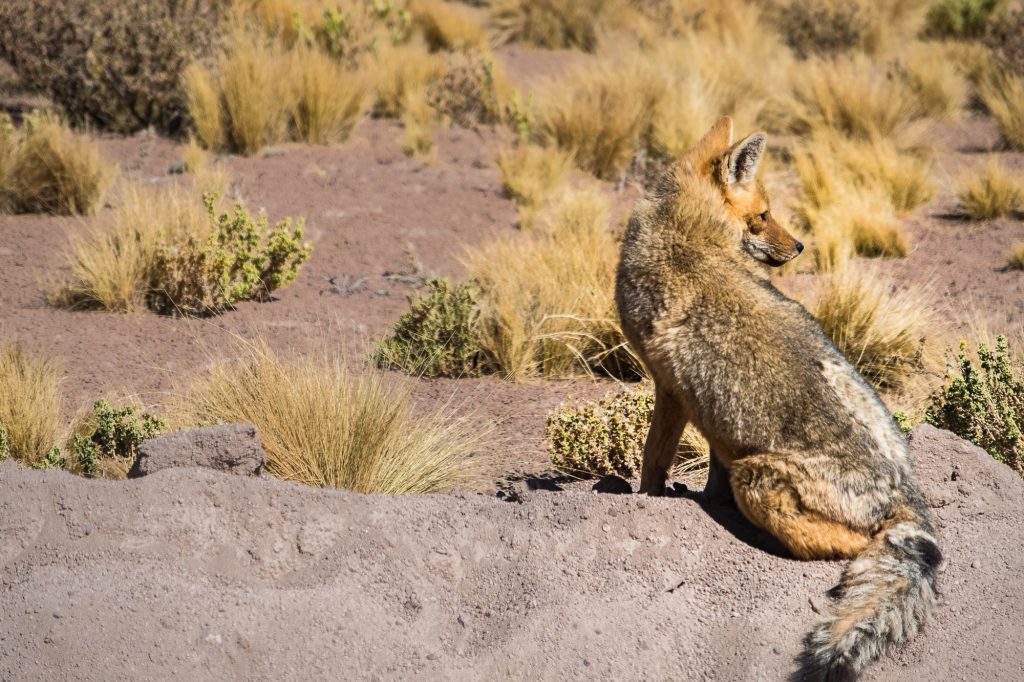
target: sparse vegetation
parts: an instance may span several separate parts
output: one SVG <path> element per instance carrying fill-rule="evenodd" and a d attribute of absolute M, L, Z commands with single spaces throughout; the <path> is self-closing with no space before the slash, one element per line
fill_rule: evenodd
<path fill-rule="evenodd" d="M 477 52 L 455 54 L 449 57 L 443 78 L 429 84 L 426 93 L 427 102 L 442 117 L 452 125 L 468 128 L 481 124 L 488 125 L 497 123 L 501 115 L 496 86 L 494 61 Z"/>
<path fill-rule="evenodd" d="M 939 0 L 930 6 L 926 16 L 926 29 L 929 35 L 944 38 L 969 39 L 982 37 L 985 33 L 989 20 L 999 5 L 999 0 Z"/>
<path fill-rule="evenodd" d="M 587 52 L 595 51 L 601 28 L 622 17 L 627 10 L 626 3 L 615 0 L 494 0 L 491 10 L 491 21 L 501 42 L 522 42 L 544 48 L 578 48 Z"/>
<path fill-rule="evenodd" d="M 649 430 L 654 404 L 654 396 L 648 391 L 623 391 L 596 401 L 575 401 L 570 398 L 547 416 L 547 445 L 552 463 L 558 469 L 577 476 L 598 476 L 615 475 L 630 479 L 639 477 L 642 466 L 644 445 Z M 681 440 L 675 466 L 676 474 L 707 466 L 708 446 L 693 430 L 687 430 Z"/>
<path fill-rule="evenodd" d="M 1024 477 L 1024 366 L 1024 362 L 1012 355 L 1005 336 L 997 336 L 994 349 L 979 341 L 977 347 L 978 363 L 968 355 L 966 341 L 961 341 L 960 350 L 955 364 L 947 373 L 947 384 L 932 396 L 931 404 L 926 414 L 927 421 L 937 427 L 947 429 L 974 443 Z"/>
<path fill-rule="evenodd" d="M 786 42 L 798 56 L 804 58 L 813 54 L 834 54 L 850 50 L 859 44 L 868 27 L 868 8 L 859 2 L 844 2 L 840 0 L 792 0 L 781 9 L 781 32 Z"/>
<path fill-rule="evenodd" d="M 56 363 L 31 353 L 21 346 L 11 343 L 2 343 L 0 347 L 0 425 L 4 432 L 5 449 L 7 454 L 27 465 L 35 465 L 46 460 L 48 453 L 60 444 L 63 429 L 61 418 L 62 402 L 60 373 Z"/>
<path fill-rule="evenodd" d="M 161 419 L 145 412 L 139 414 L 136 408 L 131 406 L 116 408 L 104 400 L 97 400 L 93 405 L 91 412 L 83 419 L 76 434 L 72 437 L 68 449 L 73 457 L 78 471 L 88 477 L 124 478 L 136 457 L 139 445 L 144 441 L 159 435 L 167 429 L 166 423 Z"/>
<path fill-rule="evenodd" d="M 1012 212 L 1024 206 L 1024 182 L 1000 163 L 996 157 L 992 157 L 980 171 L 963 176 L 958 185 L 958 198 L 965 214 L 973 220 L 987 220 L 1008 215 Z"/>
<path fill-rule="evenodd" d="M 427 294 L 413 294 L 410 300 L 411 310 L 401 316 L 395 324 L 392 334 L 379 342 L 373 353 L 374 362 L 382 368 L 399 368 L 415 376 L 433 377 L 442 376 L 457 377 L 475 375 L 479 370 L 481 351 L 477 341 L 478 311 L 475 300 L 475 289 L 469 284 L 451 285 L 447 279 L 434 277 L 426 280 Z"/>
<path fill-rule="evenodd" d="M 446 410 L 425 415 L 413 408 L 408 390 L 388 377 L 375 373 L 355 374 L 340 357 L 281 359 L 260 343 L 247 348 L 243 361 L 217 363 L 208 375 L 196 380 L 181 397 L 180 422 L 195 424 L 252 422 L 259 431 L 268 460 L 267 471 L 276 477 L 319 487 L 339 487 L 366 493 L 425 493 L 478 484 L 491 470 L 481 450 L 488 436 L 488 430 Z"/>
<path fill-rule="evenodd" d="M 921 370 L 924 350 L 923 332 L 930 315 L 922 293 L 914 288 L 896 288 L 893 282 L 873 267 L 855 268 L 851 267 L 824 277 L 811 311 L 821 324 L 825 332 L 867 380 L 879 389 L 897 389 L 912 375 Z"/>
<path fill-rule="evenodd" d="M 0 114 L 0 209 L 22 213 L 45 213 L 71 215 L 92 213 L 100 204 L 114 176 L 115 169 L 103 159 L 95 142 L 84 135 L 71 131 L 56 116 L 46 113 L 36 113 L 26 117 L 21 130 L 15 130 L 6 114 Z"/>

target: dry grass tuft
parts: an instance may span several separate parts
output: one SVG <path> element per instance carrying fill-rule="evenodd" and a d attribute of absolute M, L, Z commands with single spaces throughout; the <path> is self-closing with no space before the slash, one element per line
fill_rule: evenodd
<path fill-rule="evenodd" d="M 1004 142 L 1009 148 L 1019 151 L 1024 151 L 1024 76 L 1002 70 L 995 70 L 978 83 L 978 94 L 986 107 L 996 119 Z"/>
<path fill-rule="evenodd" d="M 924 294 L 918 289 L 903 287 L 897 289 L 893 281 L 872 267 L 849 268 L 824 276 L 811 312 L 820 322 L 824 330 L 867 380 L 879 389 L 899 389 L 910 376 L 921 370 L 924 345 L 923 333 L 930 316 Z"/>
<path fill-rule="evenodd" d="M 955 120 L 961 116 L 967 104 L 969 91 L 968 82 L 957 67 L 949 48 L 943 43 L 913 43 L 898 62 L 897 67 L 904 81 L 916 98 L 921 114 L 927 117 L 942 120 Z"/>
<path fill-rule="evenodd" d="M 968 174 L 962 177 L 958 185 L 958 198 L 965 214 L 973 220 L 988 220 L 1009 215 L 1013 211 L 1024 207 L 1024 184 L 1021 179 L 1007 169 L 993 155 L 980 172 Z"/>
<path fill-rule="evenodd" d="M 427 163 L 432 163 L 435 159 L 434 135 L 438 126 L 437 113 L 427 101 L 425 94 L 410 93 L 402 108 L 402 117 L 403 133 L 401 144 L 403 152 L 408 156 L 419 159 Z"/>
<path fill-rule="evenodd" d="M 221 99 L 221 92 L 215 77 L 209 70 L 198 64 L 192 64 L 184 71 L 183 80 L 187 98 L 188 108 L 198 140 L 208 149 L 223 150 L 228 148 L 227 123 Z"/>
<path fill-rule="evenodd" d="M 387 117 L 398 117 L 403 113 L 405 103 L 414 97 L 423 98 L 430 84 L 441 78 L 444 72 L 444 61 L 437 55 L 429 53 L 424 45 L 418 41 L 396 46 L 382 45 L 378 50 L 370 67 L 371 76 L 376 94 L 373 110 L 376 115 Z"/>
<path fill-rule="evenodd" d="M 368 493 L 400 494 L 437 492 L 480 483 L 491 470 L 482 450 L 490 433 L 447 409 L 425 415 L 414 409 L 409 391 L 381 372 L 354 374 L 339 357 L 281 359 L 260 341 L 246 348 L 241 361 L 216 363 L 207 376 L 199 378 L 183 393 L 178 416 L 181 423 L 204 424 L 248 422 L 256 425 L 268 458 L 268 471 L 279 478 L 318 487 L 337 487 Z"/>
<path fill-rule="evenodd" d="M 152 277 L 152 271 L 160 246 L 165 240 L 176 241 L 190 235 L 201 241 L 210 230 L 209 217 L 201 204 L 192 193 L 182 190 L 154 190 L 131 185 L 126 188 L 121 205 L 114 210 L 109 224 L 99 224 L 73 236 L 64 257 L 70 271 L 64 283 L 50 295 L 50 304 L 73 309 L 95 309 L 127 313 L 145 309 L 145 299 Z"/>
<path fill-rule="evenodd" d="M 563 191 L 563 184 L 571 163 L 570 159 L 556 147 L 541 147 L 530 143 L 499 149 L 496 158 L 498 167 L 501 172 L 504 192 L 520 207 L 520 227 L 527 228 L 532 227 L 539 211 L 548 198 Z"/>
<path fill-rule="evenodd" d="M 619 249 L 608 227 L 610 203 L 597 189 L 570 190 L 560 201 L 545 224 L 528 233 L 506 236 L 469 252 L 466 265 L 472 279 L 479 284 L 479 343 L 492 370 L 518 380 L 532 376 L 557 377 L 602 372 L 621 377 L 635 377 L 641 373 L 639 363 L 629 350 L 620 330 L 614 302 L 614 276 Z"/>
<path fill-rule="evenodd" d="M 34 356 L 16 344 L 0 344 L 0 426 L 6 433 L 7 450 L 10 455 L 28 465 L 40 463 L 52 449 L 60 445 L 62 434 L 60 371 L 53 362 Z"/>
<path fill-rule="evenodd" d="M 287 55 L 275 45 L 264 45 L 248 36 L 243 36 L 236 39 L 222 58 L 219 65 L 223 109 L 227 123 L 227 137 L 231 150 L 246 155 L 254 154 L 265 146 L 282 140 L 285 136 L 288 121 L 289 99 L 287 90 L 293 79 L 287 72 Z"/>
<path fill-rule="evenodd" d="M 627 2 L 620 0 L 494 0 L 491 9 L 491 21 L 500 43 L 521 42 L 548 49 L 575 48 L 588 52 L 594 52 L 603 29 L 615 25 L 620 25 L 630 12 Z"/>
<path fill-rule="evenodd" d="M 99 206 L 116 173 L 116 169 L 102 158 L 97 144 L 85 135 L 74 132 L 55 116 L 47 113 L 36 113 L 26 117 L 21 131 L 15 132 L 8 119 L 0 120 L 0 209 L 24 213 L 45 213 L 65 215 L 90 214 Z"/>
<path fill-rule="evenodd" d="M 487 34 L 484 28 L 467 9 L 456 4 L 437 0 L 418 0 L 412 7 L 413 21 L 422 33 L 431 51 L 480 49 L 486 47 L 488 40 Z"/>
<path fill-rule="evenodd" d="M 1013 270 L 1024 270 L 1024 243 L 1017 243 L 1012 246 L 1008 259 L 1007 268 Z"/>
<path fill-rule="evenodd" d="M 327 144 L 343 142 L 348 138 L 362 114 L 367 88 L 361 74 L 347 70 L 322 52 L 307 48 L 297 48 L 291 52 L 291 64 L 289 69 L 293 79 L 293 90 L 291 102 L 291 120 L 294 139 L 314 144 Z"/>

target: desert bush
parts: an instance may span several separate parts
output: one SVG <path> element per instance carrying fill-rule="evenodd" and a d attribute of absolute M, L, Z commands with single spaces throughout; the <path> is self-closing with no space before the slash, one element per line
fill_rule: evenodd
<path fill-rule="evenodd" d="M 29 213 L 39 212 L 70 215 L 91 213 L 99 206 L 115 173 L 115 169 L 103 159 L 96 143 L 84 135 L 73 132 L 56 117 L 46 113 L 35 113 L 26 117 L 21 131 L 15 131 L 8 119 L 0 120 L 0 207 L 11 211 Z"/>
<path fill-rule="evenodd" d="M 193 194 L 184 190 L 153 190 L 130 184 L 125 190 L 120 205 L 115 208 L 108 223 L 96 223 L 83 231 L 73 234 L 64 258 L 69 270 L 64 282 L 50 295 L 50 304 L 75 309 L 100 309 L 115 312 L 134 312 L 144 308 L 153 278 L 156 257 L 163 244 L 179 244 L 190 238 L 204 240 L 211 230 L 209 217 Z"/>
<path fill-rule="evenodd" d="M 451 285 L 447 279 L 434 277 L 426 280 L 427 294 L 416 293 L 410 299 L 411 310 L 400 317 L 389 336 L 379 342 L 371 356 L 378 367 L 401 369 L 413 375 L 431 378 L 439 376 L 460 377 L 478 374 L 480 361 L 480 348 L 477 341 L 477 322 L 479 313 L 475 300 L 475 288 L 468 284 Z"/>
<path fill-rule="evenodd" d="M 313 486 L 346 488 L 366 493 L 428 493 L 476 483 L 491 471 L 482 452 L 488 431 L 446 411 L 424 414 L 414 408 L 407 387 L 380 373 L 356 374 L 337 357 L 281 359 L 259 342 L 246 350 L 241 361 L 216 363 L 207 376 L 200 377 L 182 394 L 179 421 L 190 424 L 251 423 L 258 429 L 267 457 L 267 471 L 276 477 Z"/>
<path fill-rule="evenodd" d="M 588 52 L 595 51 L 602 27 L 617 23 L 627 9 L 627 4 L 618 0 L 496 0 L 491 5 L 491 21 L 500 42 L 522 42 L 539 47 L 551 49 L 562 48 L 576 48 Z"/>
<path fill-rule="evenodd" d="M 947 429 L 983 448 L 996 459 L 1007 464 L 1024 477 L 1024 362 L 1011 356 L 1006 338 L 998 336 L 993 350 L 980 341 L 977 346 L 978 365 L 968 354 L 966 341 L 962 341 L 955 368 L 951 367 L 947 373 L 947 384 L 934 394 L 926 414 L 926 420 L 935 427 Z"/>
<path fill-rule="evenodd" d="M 296 140 L 314 144 L 328 144 L 342 142 L 348 138 L 362 113 L 367 89 L 362 75 L 345 69 L 320 51 L 300 47 L 291 51 L 289 68 L 292 80 L 291 108 L 290 117 L 292 136 Z"/>
<path fill-rule="evenodd" d="M 999 4 L 999 0 L 938 0 L 929 7 L 926 17 L 926 33 L 931 36 L 945 38 L 970 39 L 983 37 L 989 21 Z"/>
<path fill-rule="evenodd" d="M 43 6 L 29 0 L 6 0 L 0 4 L 0 55 L 14 66 L 22 80 L 32 88 L 46 93 L 61 107 L 72 122 L 120 133 L 129 133 L 152 126 L 167 134 L 181 133 L 189 123 L 182 78 L 183 71 L 193 59 L 209 52 L 219 37 L 219 20 L 227 3 L 210 0 L 126 0 L 114 3 L 97 0 L 67 0 L 58 7 Z"/>
<path fill-rule="evenodd" d="M 1008 269 L 1015 270 L 1024 270 L 1024 243 L 1017 243 L 1012 246 L 1007 264 Z"/>
<path fill-rule="evenodd" d="M 401 115 L 407 102 L 421 100 L 431 83 L 442 77 L 444 70 L 444 61 L 437 55 L 430 54 L 422 44 L 417 42 L 394 46 L 382 46 L 376 53 L 370 67 L 371 75 L 376 95 L 373 110 L 375 115 L 385 117 L 397 117 Z"/>
<path fill-rule="evenodd" d="M 781 11 L 780 30 L 786 42 L 800 58 L 815 54 L 833 54 L 850 50 L 859 44 L 868 26 L 868 9 L 859 2 L 843 2 L 836 0 L 817 1 L 813 0 L 791 0 Z"/>
<path fill-rule="evenodd" d="M 922 331 L 928 322 L 929 314 L 922 292 L 914 288 L 904 287 L 897 289 L 892 281 L 873 267 L 849 267 L 824 277 L 811 310 L 825 332 L 867 380 L 879 389 L 899 389 L 910 376 L 921 370 L 924 344 Z"/>
<path fill-rule="evenodd" d="M 274 291 L 292 282 L 311 253 L 313 247 L 303 243 L 303 222 L 300 218 L 293 229 L 291 218 L 286 218 L 270 230 L 266 214 L 254 219 L 237 203 L 232 214 L 222 213 L 218 216 L 215 209 L 216 195 L 207 194 L 204 198 L 210 225 L 209 236 L 186 235 L 179 243 L 163 243 L 153 258 L 152 276 L 147 295 L 147 305 L 158 313 L 177 315 L 196 316 L 216 314 L 229 309 L 239 301 L 265 299 Z"/>
<path fill-rule="evenodd" d="M 987 220 L 1008 215 L 1015 210 L 1024 207 L 1024 183 L 1000 163 L 996 157 L 992 157 L 980 172 L 970 173 L 963 176 L 958 185 L 958 198 L 965 214 L 973 220 Z"/>
<path fill-rule="evenodd" d="M 978 93 L 983 103 L 996 120 L 1003 140 L 1009 148 L 1020 151 L 1024 149 L 1024 76 L 1001 70 L 996 70 L 978 83 Z"/>
<path fill-rule="evenodd" d="M 653 413 L 654 396 L 648 391 L 623 391 L 596 401 L 575 401 L 570 398 L 549 414 L 546 421 L 547 446 L 552 463 L 558 469 L 577 476 L 598 476 L 615 475 L 630 479 L 637 478 L 642 470 L 643 451 Z M 688 470 L 707 465 L 708 449 L 706 442 L 692 429 L 688 429 L 681 440 L 676 458 L 676 469 Z"/>
<path fill-rule="evenodd" d="M 426 91 L 427 103 L 453 125 L 468 128 L 481 124 L 490 125 L 500 121 L 501 113 L 496 87 L 494 61 L 478 52 L 449 54 L 444 74 L 440 79 L 430 83 Z"/>
<path fill-rule="evenodd" d="M 83 420 L 78 433 L 73 436 L 68 448 L 78 471 L 86 477 L 106 477 L 123 478 L 136 457 L 139 445 L 144 441 L 159 435 L 167 429 L 166 421 L 145 412 L 140 413 L 132 406 L 117 408 L 104 400 L 96 400 L 91 411 Z"/>
<path fill-rule="evenodd" d="M 556 147 L 543 147 L 533 144 L 525 143 L 499 149 L 496 158 L 497 165 L 501 173 L 504 193 L 519 205 L 520 217 L 520 226 L 525 229 L 533 227 L 537 214 L 548 198 L 563 191 L 563 182 L 571 164 L 570 159 Z"/>
<path fill-rule="evenodd" d="M 614 276 L 619 249 L 608 227 L 610 204 L 595 188 L 568 192 L 555 206 L 545 222 L 531 232 L 505 236 L 469 252 L 466 264 L 470 277 L 479 285 L 479 341 L 487 370 L 517 379 L 533 376 L 556 377 L 598 372 L 631 379 L 643 373 L 622 335 L 614 305 Z"/>
<path fill-rule="evenodd" d="M 445 50 L 478 50 L 487 46 L 488 37 L 484 28 L 469 12 L 455 4 L 438 0 L 418 0 L 412 7 L 412 17 L 414 25 L 418 28 L 432 51 Z"/>
<path fill-rule="evenodd" d="M 61 420 L 62 400 L 60 385 L 60 373 L 55 363 L 27 352 L 23 347 L 12 343 L 0 344 L 0 427 L 4 429 L 7 454 L 30 466 L 44 461 L 48 453 L 59 445 L 63 429 Z"/>

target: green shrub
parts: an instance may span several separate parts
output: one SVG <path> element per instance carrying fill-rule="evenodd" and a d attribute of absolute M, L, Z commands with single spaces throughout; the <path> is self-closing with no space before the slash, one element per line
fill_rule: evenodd
<path fill-rule="evenodd" d="M 553 465 L 559 469 L 575 475 L 586 476 L 618 475 L 624 478 L 637 478 L 641 472 L 644 446 L 650 426 L 654 405 L 654 395 L 645 391 L 623 391 L 617 394 L 606 396 L 598 401 L 575 401 L 570 398 L 547 416 L 547 433 L 548 449 Z M 693 468 L 695 462 L 707 461 L 707 445 L 694 432 L 687 432 L 682 439 L 677 457 L 677 470 Z"/>
<path fill-rule="evenodd" d="M 479 373 L 480 352 L 476 334 L 476 329 L 479 312 L 474 299 L 474 288 L 470 285 L 462 284 L 452 287 L 446 278 L 432 277 L 426 281 L 428 291 L 425 295 L 417 293 L 410 300 L 411 310 L 401 316 L 395 325 L 392 335 L 381 341 L 373 352 L 373 360 L 380 367 L 401 369 L 411 374 L 428 377 L 446 376 L 457 377 Z"/>
<path fill-rule="evenodd" d="M 44 458 L 31 464 L 32 468 L 38 470 L 45 470 L 50 469 L 59 470 L 65 468 L 66 461 L 61 450 L 58 446 L 55 446 L 47 452 Z"/>
<path fill-rule="evenodd" d="M 313 247 L 302 243 L 304 222 L 300 219 L 292 230 L 290 217 L 268 230 L 268 218 L 262 214 L 255 220 L 237 203 L 233 214 L 222 213 L 217 217 L 214 206 L 219 195 L 207 193 L 204 198 L 212 228 L 210 236 L 202 241 L 191 234 L 181 243 L 165 245 L 157 252 L 154 262 L 148 305 L 158 313 L 200 316 L 223 312 L 239 301 L 265 299 L 274 291 L 292 282 L 311 253 Z"/>
<path fill-rule="evenodd" d="M 498 122 L 502 114 L 495 89 L 494 62 L 478 53 L 460 53 L 450 55 L 448 65 L 442 78 L 430 84 L 427 89 L 427 100 L 432 108 L 454 125 L 469 128 L 479 124 L 490 125 Z"/>
<path fill-rule="evenodd" d="M 926 17 L 926 34 L 935 37 L 965 39 L 978 38 L 984 35 L 990 18 L 999 4 L 999 0 L 940 0 L 929 7 Z"/>
<path fill-rule="evenodd" d="M 926 420 L 935 427 L 947 429 L 983 448 L 996 459 L 1005 463 L 1024 477 L 1024 361 L 1011 358 L 1006 337 L 997 336 L 994 351 L 980 341 L 977 349 L 978 367 L 968 355 L 966 342 L 961 342 L 956 369 L 947 385 L 934 394 L 926 414 Z"/>
<path fill-rule="evenodd" d="M 784 39 L 798 57 L 805 58 L 813 54 L 833 54 L 849 50 L 857 45 L 868 28 L 868 14 L 859 2 L 844 2 L 813 0 L 793 0 L 782 11 L 780 29 Z"/>
<path fill-rule="evenodd" d="M 49 95 L 73 121 L 124 134 L 152 126 L 170 135 L 182 132 L 189 122 L 180 75 L 191 60 L 211 48 L 217 37 L 218 17 L 229 3 L 212 0 L 122 0 L 114 3 L 101 0 L 68 0 L 52 6 L 42 6 L 32 0 L 4 0 L 0 5 L 0 56 L 10 62 L 26 85 Z"/>
<path fill-rule="evenodd" d="M 102 399 L 94 403 L 92 412 L 88 419 L 89 428 L 87 433 L 74 435 L 70 448 L 83 474 L 89 477 L 97 477 L 100 473 L 100 460 L 114 458 L 130 461 L 134 459 L 141 443 L 160 434 L 166 430 L 167 426 L 163 420 L 146 413 L 138 414 L 134 407 L 115 408 Z"/>

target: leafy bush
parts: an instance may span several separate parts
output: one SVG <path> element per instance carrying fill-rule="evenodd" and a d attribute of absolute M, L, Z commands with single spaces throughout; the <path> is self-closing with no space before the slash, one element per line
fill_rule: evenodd
<path fill-rule="evenodd" d="M 95 142 L 70 130 L 54 115 L 36 112 L 26 117 L 21 131 L 15 131 L 6 115 L 0 118 L 0 208 L 23 213 L 41 212 L 70 215 L 92 213 L 99 205 L 114 175 L 114 168 L 103 159 Z"/>
<path fill-rule="evenodd" d="M 944 38 L 969 39 L 983 37 L 989 21 L 999 4 L 999 0 L 939 0 L 930 7 L 926 16 L 926 31 L 928 35 Z"/>
<path fill-rule="evenodd" d="M 654 397 L 649 391 L 623 391 L 613 395 L 609 395 L 598 401 L 576 401 L 569 399 L 549 414 L 546 421 L 547 445 L 553 466 L 574 475 L 587 476 L 617 475 L 629 479 L 639 477 L 642 467 L 643 451 L 653 413 Z M 677 468 L 693 469 L 695 464 L 706 464 L 707 444 L 692 431 L 688 430 L 681 441 L 677 457 Z"/>
<path fill-rule="evenodd" d="M 208 52 L 217 39 L 219 18 L 228 3 L 211 0 L 66 0 L 57 6 L 43 6 L 31 0 L 6 0 L 0 4 L 0 56 L 10 62 L 26 85 L 46 93 L 61 107 L 72 121 L 119 133 L 129 133 L 151 126 L 171 135 L 182 132 L 189 122 L 181 76 L 185 68 L 197 56 Z"/>
<path fill-rule="evenodd" d="M 1016 209 L 1024 207 L 1024 182 L 1001 164 L 996 157 L 992 157 L 981 171 L 965 175 L 960 181 L 958 188 L 958 198 L 966 215 L 974 220 L 987 220 L 1008 215 Z"/>
<path fill-rule="evenodd" d="M 149 306 L 160 313 L 196 316 L 215 314 L 228 309 L 240 301 L 265 298 L 275 290 L 292 282 L 312 251 L 312 246 L 302 244 L 303 224 L 301 218 L 293 230 L 290 218 L 282 221 L 269 231 L 267 217 L 263 214 L 255 220 L 237 203 L 233 214 L 222 213 L 217 217 L 214 205 L 218 197 L 214 194 L 206 194 L 204 200 L 212 229 L 211 234 L 204 239 L 188 234 L 182 243 L 163 245 L 155 255 L 148 301 Z"/>
<path fill-rule="evenodd" d="M 480 124 L 487 125 L 497 123 L 501 115 L 495 84 L 494 62 L 479 52 L 456 53 L 449 56 L 446 70 L 442 78 L 429 84 L 426 91 L 427 100 L 431 107 L 454 125 L 467 128 Z"/>
<path fill-rule="evenodd" d="M 868 11 L 858 2 L 845 2 L 833 0 L 794 0 L 782 9 L 781 32 L 786 42 L 800 58 L 804 58 L 812 54 L 832 54 L 849 50 L 859 44 L 868 25 Z"/>
<path fill-rule="evenodd" d="M 453 287 L 446 278 L 431 277 L 426 283 L 428 291 L 424 294 L 416 293 L 410 298 L 411 310 L 401 316 L 394 326 L 392 334 L 379 343 L 373 353 L 374 362 L 380 367 L 401 369 L 411 374 L 430 378 L 440 376 L 458 377 L 476 374 L 479 369 L 481 351 L 476 337 L 479 312 L 474 299 L 474 288 L 466 283 Z"/>
<path fill-rule="evenodd" d="M 139 444 L 166 431 L 167 425 L 163 420 L 146 413 L 138 414 L 134 407 L 115 408 L 102 399 L 94 403 L 92 411 L 87 420 L 89 427 L 86 433 L 76 434 L 71 441 L 70 449 L 83 474 L 88 477 L 98 477 L 101 472 L 100 467 L 102 459 L 117 459 L 129 464 L 135 459 Z"/>
<path fill-rule="evenodd" d="M 996 459 L 1007 464 L 1024 477 L 1024 362 L 1011 358 L 1006 337 L 998 336 L 993 350 L 980 341 L 977 348 L 978 365 L 967 355 L 967 343 L 962 340 L 955 368 L 950 371 L 948 384 L 934 394 L 925 419 L 934 426 L 947 429 L 983 448 Z"/>
<path fill-rule="evenodd" d="M 64 469 L 67 463 L 62 451 L 59 446 L 55 446 L 47 452 L 43 458 L 31 463 L 32 468 L 38 470 L 59 470 Z"/>

